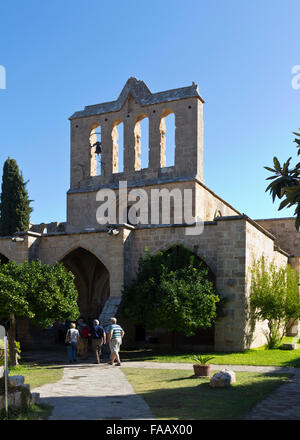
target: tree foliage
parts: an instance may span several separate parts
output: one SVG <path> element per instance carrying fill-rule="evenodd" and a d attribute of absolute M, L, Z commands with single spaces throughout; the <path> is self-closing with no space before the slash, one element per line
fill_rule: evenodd
<path fill-rule="evenodd" d="M 300 222 L 300 161 L 294 167 L 290 167 L 291 156 L 282 166 L 276 156 L 273 160 L 274 167 L 263 167 L 267 170 L 274 174 L 266 179 L 272 181 L 265 190 L 271 192 L 273 203 L 276 198 L 283 199 L 279 207 L 280 210 L 286 207 L 295 207 L 294 215 L 296 216 L 295 225 L 297 230 L 299 230 Z M 297 145 L 298 150 L 297 155 L 300 155 L 300 133 L 294 132 L 293 134 L 297 137 L 293 140 Z"/>
<path fill-rule="evenodd" d="M 6 317 L 12 314 L 18 317 L 25 317 L 30 318 L 32 322 L 44 328 L 48 327 L 58 320 L 75 320 L 79 315 L 77 300 L 78 294 L 74 282 L 74 277 L 72 273 L 66 270 L 64 266 L 60 263 L 49 265 L 43 264 L 39 261 L 27 262 L 20 264 L 11 261 L 6 264 L 0 265 L 0 317 Z"/>
<path fill-rule="evenodd" d="M 16 232 L 28 230 L 29 223 L 32 210 L 26 187 L 27 182 L 25 182 L 21 173 L 15 160 L 9 158 L 4 162 L 2 181 L 2 189 L 0 203 L 0 236 L 11 236 Z"/>
<path fill-rule="evenodd" d="M 252 278 L 250 300 L 250 304 L 252 313 L 255 318 L 262 321 L 267 320 L 268 330 L 266 335 L 269 348 L 275 348 L 281 343 L 282 339 L 287 332 L 290 326 L 300 315 L 299 274 L 292 269 L 289 264 L 285 267 L 277 267 L 273 261 L 267 264 L 263 257 L 252 266 Z"/>
<path fill-rule="evenodd" d="M 136 277 L 130 285 L 124 289 L 121 309 L 125 317 L 130 318 L 135 324 L 141 324 L 149 329 L 162 328 L 172 331 L 182 332 L 187 335 L 193 335 L 197 329 L 211 327 L 216 317 L 219 298 L 217 294 L 207 266 L 190 251 L 181 245 L 174 246 L 167 252 L 161 252 L 152 256 L 146 249 L 146 257 L 140 259 Z"/>

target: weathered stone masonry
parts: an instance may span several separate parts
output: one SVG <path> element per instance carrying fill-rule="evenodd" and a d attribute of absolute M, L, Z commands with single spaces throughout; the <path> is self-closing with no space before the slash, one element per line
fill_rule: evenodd
<path fill-rule="evenodd" d="M 265 323 L 258 323 L 254 334 L 250 334 L 245 307 L 249 296 L 250 286 L 249 269 L 254 259 L 263 256 L 285 265 L 288 261 L 295 267 L 299 269 L 300 241 L 291 219 L 265 220 L 254 221 L 220 198 L 203 183 L 203 100 L 200 96 L 196 85 L 152 94 L 144 82 L 130 77 L 116 101 L 89 106 L 71 116 L 71 170 L 70 188 L 67 194 L 67 223 L 31 225 L 30 230 L 13 237 L 0 238 L 0 254 L 20 263 L 25 260 L 38 258 L 47 263 L 62 261 L 74 272 L 79 292 L 79 304 L 82 312 L 90 318 L 99 312 L 105 321 L 115 310 L 120 300 L 123 285 L 130 282 L 136 271 L 139 257 L 143 255 L 146 247 L 153 253 L 170 248 L 172 244 L 183 244 L 192 250 L 197 246 L 198 256 L 204 260 L 214 274 L 218 291 L 227 298 L 225 316 L 215 323 L 214 349 L 228 351 L 258 346 L 265 342 L 263 331 Z M 149 197 L 151 189 L 192 189 L 194 213 L 205 221 L 203 233 L 199 235 L 186 235 L 186 224 L 174 224 L 174 218 L 167 224 L 133 226 L 127 223 L 114 225 L 117 235 L 109 234 L 106 226 L 100 226 L 96 219 L 96 195 L 99 189 L 108 188 L 118 193 L 119 181 L 127 181 L 128 189 L 137 188 L 144 189 Z M 166 128 L 165 119 L 172 112 L 175 116 L 175 165 L 166 168 Z M 124 167 L 122 172 L 117 172 L 121 152 L 117 128 L 122 122 L 124 127 Z M 141 169 L 141 149 L 145 143 L 149 146 L 148 167 Z M 145 141 L 140 129 L 140 120 L 149 119 L 149 139 Z M 101 146 L 101 171 L 97 172 L 97 148 Z M 134 336 L 128 334 L 129 342 L 134 343 Z"/>

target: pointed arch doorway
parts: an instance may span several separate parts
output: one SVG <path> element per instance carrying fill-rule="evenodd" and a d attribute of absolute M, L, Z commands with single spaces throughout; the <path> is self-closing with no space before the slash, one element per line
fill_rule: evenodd
<path fill-rule="evenodd" d="M 75 275 L 75 282 L 78 292 L 78 304 L 81 315 L 88 321 L 90 322 L 95 318 L 99 317 L 105 303 L 109 297 L 110 293 L 110 285 L 109 272 L 103 263 L 91 252 L 81 247 L 80 246 L 66 255 L 61 261 L 65 266 L 69 270 Z"/>

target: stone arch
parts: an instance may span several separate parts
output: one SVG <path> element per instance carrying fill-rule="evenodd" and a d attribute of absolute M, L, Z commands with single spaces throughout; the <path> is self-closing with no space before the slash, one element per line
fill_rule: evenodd
<path fill-rule="evenodd" d="M 161 160 L 161 167 L 171 166 L 175 166 L 175 160 L 176 138 L 176 116 L 173 110 L 169 109 L 165 109 L 161 114 L 160 128 L 160 132 Z"/>
<path fill-rule="evenodd" d="M 79 245 L 74 249 L 65 254 L 60 260 L 65 266 L 69 270 L 75 275 L 75 282 L 78 292 L 78 305 L 82 316 L 89 321 L 99 316 L 103 308 L 105 303 L 110 295 L 110 278 L 108 269 L 102 261 L 93 253 L 87 250 Z"/>
<path fill-rule="evenodd" d="M 112 125 L 112 130 L 111 134 L 112 138 L 112 173 L 118 173 L 124 171 L 124 122 L 120 119 L 116 119 Z M 123 142 L 120 140 L 123 139 Z M 122 131 L 119 130 L 122 129 Z"/>
<path fill-rule="evenodd" d="M 204 329 L 198 329 L 194 336 L 187 337 L 183 334 L 179 333 L 176 337 L 177 339 L 177 343 L 182 346 L 188 346 L 199 347 L 199 349 L 213 348 L 215 343 L 215 323 L 210 328 Z M 173 246 L 177 246 L 182 245 L 187 249 L 194 255 L 203 263 L 204 263 L 208 270 L 208 278 L 216 287 L 216 275 L 210 266 L 205 256 L 201 256 L 201 251 L 199 255 L 198 249 L 192 249 L 191 246 L 181 242 L 177 242 L 171 243 L 169 242 L 164 245 L 159 247 L 154 250 L 149 249 L 151 255 L 155 255 L 159 252 L 167 253 Z M 151 334 L 157 341 L 162 344 L 166 344 L 170 343 L 170 339 L 172 336 L 170 332 L 160 329 L 154 329 Z M 141 329 L 135 328 L 136 332 Z"/>
<path fill-rule="evenodd" d="M 222 213 L 221 210 L 217 209 L 214 214 L 214 218 L 222 217 Z"/>
<path fill-rule="evenodd" d="M 140 170 L 143 168 L 148 168 L 149 164 L 149 117 L 145 114 L 141 114 L 136 118 L 136 122 L 134 127 L 135 149 L 135 156 L 134 167 L 136 171 Z M 142 133 L 146 130 L 146 134 Z M 147 123 L 147 126 L 144 124 Z M 144 146 L 145 143 L 145 148 Z"/>
<path fill-rule="evenodd" d="M 201 246 L 192 246 L 188 243 L 185 243 L 181 241 L 175 240 L 173 243 L 171 240 L 165 243 L 166 244 L 161 245 L 153 250 L 149 248 L 151 255 L 153 255 L 159 252 L 165 252 L 173 246 L 175 246 L 182 245 L 188 249 L 193 253 L 195 253 L 199 259 L 203 261 L 209 269 L 215 278 L 216 276 L 216 268 L 214 263 L 210 258 L 206 256 L 206 254 L 202 248 L 201 250 Z M 196 249 L 196 254 L 195 252 Z"/>
<path fill-rule="evenodd" d="M 101 127 L 100 123 L 96 122 L 91 125 L 90 130 L 89 140 L 90 146 L 90 175 L 93 176 L 101 175 L 101 152 L 99 148 L 101 149 Z"/>
<path fill-rule="evenodd" d="M 43 223 L 42 222 L 39 226 L 39 233 L 43 234 L 47 234 L 48 232 L 47 224 Z"/>
<path fill-rule="evenodd" d="M 110 261 L 106 254 L 104 252 L 100 252 L 98 246 L 94 249 L 92 246 L 88 246 L 87 243 L 83 244 L 79 241 L 75 240 L 77 241 L 71 245 L 67 247 L 67 246 L 62 249 L 60 253 L 55 253 L 51 259 L 47 259 L 47 263 L 49 264 L 53 264 L 58 261 L 62 261 L 67 255 L 74 251 L 78 248 L 81 248 L 88 252 L 92 254 L 101 261 L 108 271 L 110 271 Z"/>

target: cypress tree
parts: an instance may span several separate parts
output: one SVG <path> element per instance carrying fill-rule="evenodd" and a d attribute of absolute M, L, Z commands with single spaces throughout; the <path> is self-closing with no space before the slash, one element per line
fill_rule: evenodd
<path fill-rule="evenodd" d="M 16 232 L 28 230 L 30 218 L 30 214 L 32 211 L 30 204 L 31 200 L 28 199 L 28 195 L 26 187 L 27 182 L 24 182 L 22 174 L 19 170 L 17 162 L 13 159 L 8 158 L 4 163 L 2 181 L 2 189 L 0 203 L 0 236 L 11 236 Z"/>

